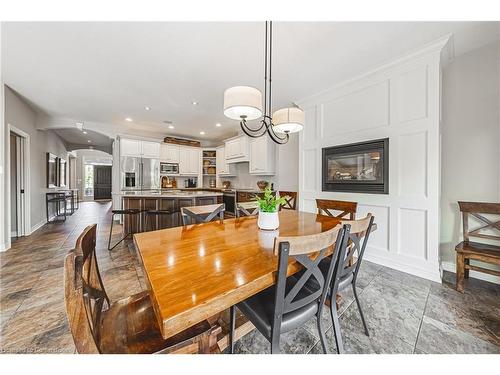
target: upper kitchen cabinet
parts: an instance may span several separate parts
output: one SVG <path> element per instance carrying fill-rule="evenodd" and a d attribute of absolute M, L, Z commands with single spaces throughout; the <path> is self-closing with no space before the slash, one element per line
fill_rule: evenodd
<path fill-rule="evenodd" d="M 156 142 L 144 141 L 133 139 L 124 138 L 120 138 L 120 152 L 121 156 L 125 156 L 138 157 L 160 159 L 160 144 Z"/>
<path fill-rule="evenodd" d="M 160 143 L 154 142 L 145 141 L 141 141 L 142 147 L 142 157 L 145 158 L 159 159 L 160 157 Z"/>
<path fill-rule="evenodd" d="M 192 147 L 179 146 L 179 175 L 199 175 L 200 171 L 201 153 L 201 149 Z"/>
<path fill-rule="evenodd" d="M 161 162 L 172 163 L 179 163 L 179 151 L 180 147 L 179 145 L 164 143 L 160 145 L 160 160 Z"/>
<path fill-rule="evenodd" d="M 216 170 L 218 175 L 221 176 L 233 176 L 235 175 L 234 166 L 233 164 L 229 164 L 226 162 L 225 153 L 225 147 L 221 146 L 216 148 Z"/>
<path fill-rule="evenodd" d="M 275 170 L 276 148 L 274 142 L 267 136 L 256 138 L 250 139 L 250 154 L 249 173 L 256 175 L 275 175 Z"/>
<path fill-rule="evenodd" d="M 141 157 L 142 152 L 141 141 L 139 140 L 120 138 L 120 152 L 121 156 Z"/>
<path fill-rule="evenodd" d="M 225 159 L 227 163 L 248 162 L 249 160 L 249 144 L 247 136 L 238 136 L 240 137 L 233 138 L 225 141 Z"/>

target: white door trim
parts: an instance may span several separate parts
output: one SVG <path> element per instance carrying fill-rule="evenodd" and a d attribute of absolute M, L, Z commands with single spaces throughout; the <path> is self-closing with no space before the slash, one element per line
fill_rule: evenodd
<path fill-rule="evenodd" d="M 22 165 L 24 163 L 24 211 L 24 226 L 23 231 L 25 235 L 29 235 L 32 233 L 31 226 L 31 201 L 30 166 L 30 135 L 18 128 L 8 123 L 7 128 L 8 142 L 6 142 L 7 147 L 7 155 L 10 155 L 10 136 L 12 132 L 24 140 L 24 152 Z M 10 197 L 11 175 L 10 162 L 6 164 L 7 174 L 6 172 L 7 180 L 7 196 Z M 11 228 L 11 200 L 7 199 L 7 220 L 8 228 Z M 10 235 L 7 241 L 7 249 L 11 247 Z"/>

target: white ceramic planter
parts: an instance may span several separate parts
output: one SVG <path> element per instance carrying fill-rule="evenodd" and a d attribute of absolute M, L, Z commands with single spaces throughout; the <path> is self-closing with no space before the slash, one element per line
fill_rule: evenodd
<path fill-rule="evenodd" d="M 279 219 L 278 212 L 276 212 L 272 213 L 259 211 L 258 218 L 258 226 L 260 229 L 267 230 L 275 230 L 279 228 Z"/>

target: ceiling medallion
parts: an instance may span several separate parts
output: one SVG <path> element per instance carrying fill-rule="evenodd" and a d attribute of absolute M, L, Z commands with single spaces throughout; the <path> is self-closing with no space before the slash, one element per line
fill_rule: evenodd
<path fill-rule="evenodd" d="M 274 142 L 278 144 L 284 144 L 288 142 L 290 133 L 298 132 L 303 129 L 305 117 L 303 110 L 296 106 L 280 109 L 274 112 L 271 117 L 272 110 L 271 106 L 272 102 L 272 21 L 266 21 L 265 28 L 265 70 L 264 77 L 265 81 L 264 90 L 264 100 L 262 100 L 262 92 L 256 88 L 247 86 L 237 86 L 229 88 L 224 92 L 224 115 L 229 118 L 240 121 L 240 126 L 244 133 L 253 138 L 257 138 L 263 136 L 267 133 Z M 256 128 L 248 126 L 247 121 L 260 119 L 260 126 Z"/>

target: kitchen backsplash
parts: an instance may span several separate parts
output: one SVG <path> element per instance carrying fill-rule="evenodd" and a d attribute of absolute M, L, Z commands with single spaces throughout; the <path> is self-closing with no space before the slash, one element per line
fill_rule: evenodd
<path fill-rule="evenodd" d="M 275 176 L 261 176 L 251 175 L 249 172 L 249 163 L 236 163 L 235 168 L 237 176 L 232 177 L 226 176 L 221 176 L 220 180 L 223 181 L 227 180 L 231 182 L 231 187 L 242 188 L 257 188 L 257 181 L 264 180 L 270 183 L 276 183 Z"/>

